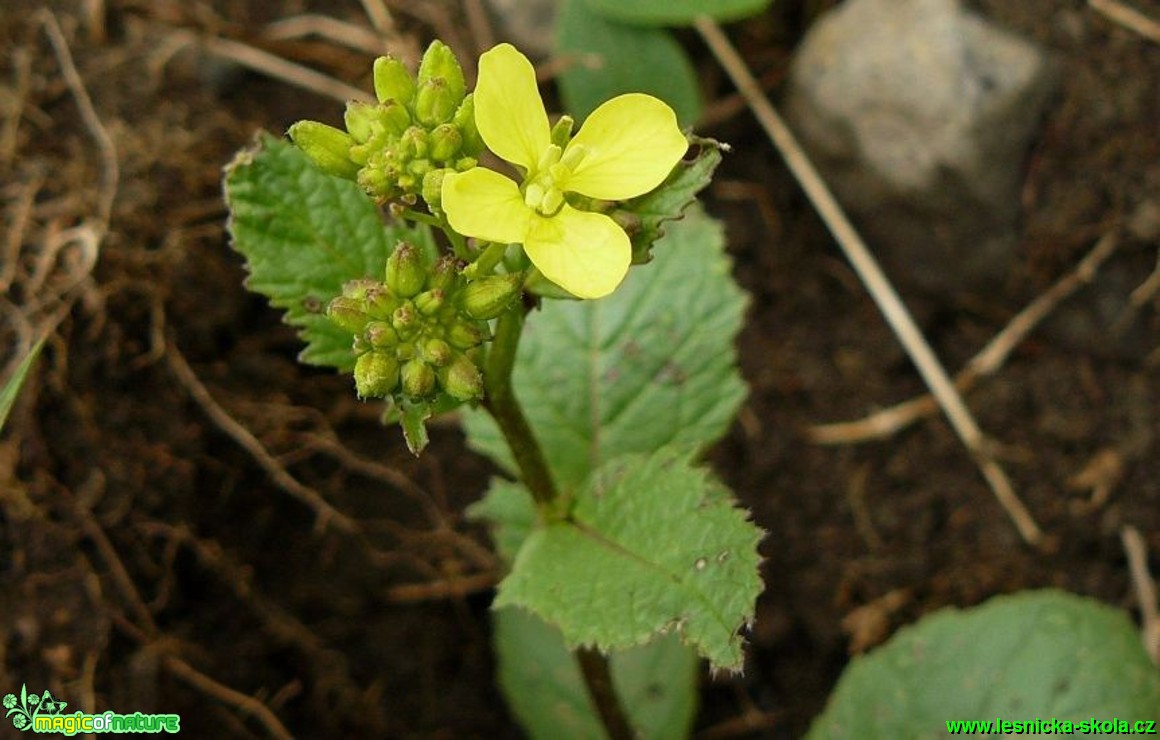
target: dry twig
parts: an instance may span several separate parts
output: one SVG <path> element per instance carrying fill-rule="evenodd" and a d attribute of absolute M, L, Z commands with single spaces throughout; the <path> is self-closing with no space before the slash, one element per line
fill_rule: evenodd
<path fill-rule="evenodd" d="M 1089 0 L 1089 5 L 1095 10 L 1116 23 L 1156 43 L 1160 43 L 1160 24 L 1137 10 L 1116 0 Z"/>
<path fill-rule="evenodd" d="M 962 394 L 976 386 L 978 381 L 995 373 L 1002 367 L 1013 350 L 1063 301 L 1080 288 L 1093 280 L 1099 268 L 1117 248 L 1119 240 L 1115 232 L 1108 232 L 1077 265 L 1074 270 L 1058 281 L 1024 308 L 978 353 L 967 364 L 954 379 L 955 386 Z M 850 444 L 890 437 L 923 418 L 938 413 L 938 404 L 929 393 L 881 410 L 855 421 L 816 425 L 805 431 L 809 440 L 818 444 Z"/>
<path fill-rule="evenodd" d="M 1154 664 L 1160 667 L 1160 604 L 1155 583 L 1148 569 L 1147 560 L 1147 548 L 1143 538 L 1135 527 L 1127 526 L 1121 530 L 1122 543 L 1129 562 L 1129 567 L 1141 613 L 1143 643 Z"/>
<path fill-rule="evenodd" d="M 938 402 L 955 431 L 970 453 L 998 500 L 1026 542 L 1037 546 L 1042 540 L 1042 533 L 1032 516 L 1015 492 L 1009 478 L 989 450 L 983 434 L 945 371 L 887 277 L 788 127 L 776 111 L 746 65 L 716 22 L 708 16 L 700 16 L 695 23 L 697 29 L 742 94 L 847 257 Z"/>

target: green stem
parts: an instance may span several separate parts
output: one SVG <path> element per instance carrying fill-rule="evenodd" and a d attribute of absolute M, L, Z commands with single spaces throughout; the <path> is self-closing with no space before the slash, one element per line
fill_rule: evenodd
<path fill-rule="evenodd" d="M 445 217 L 440 217 L 407 208 L 400 213 L 403 218 L 440 229 L 446 235 L 452 246 L 453 250 L 458 257 L 464 258 L 467 253 L 465 238 L 451 228 Z"/>
<path fill-rule="evenodd" d="M 559 494 L 543 454 L 512 388 L 511 377 L 523 324 L 523 306 L 515 305 L 499 317 L 486 360 L 484 371 L 485 398 L 484 406 L 493 416 L 505 438 L 525 483 L 542 512 L 546 514 L 557 501 Z"/>
<path fill-rule="evenodd" d="M 524 319 L 524 308 L 516 304 L 498 318 L 495 333 L 484 366 L 485 399 L 483 404 L 498 424 L 519 469 L 522 479 L 536 502 L 542 516 L 552 519 L 561 517 L 561 497 L 540 446 L 512 389 L 511 377 Z M 611 740 L 632 740 L 636 736 L 613 685 L 609 660 L 596 649 L 581 647 L 574 652 L 590 697 Z"/>

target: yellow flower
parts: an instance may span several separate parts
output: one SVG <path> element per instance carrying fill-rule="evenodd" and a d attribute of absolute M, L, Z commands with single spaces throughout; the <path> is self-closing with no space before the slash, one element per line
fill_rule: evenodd
<path fill-rule="evenodd" d="M 551 129 L 530 62 L 510 44 L 501 44 L 480 56 L 478 83 L 474 93 L 476 125 L 485 143 L 495 154 L 518 168 L 523 181 L 519 184 L 497 172 L 479 167 L 443 178 L 442 206 L 454 231 L 491 242 L 522 243 L 529 258 L 544 276 L 579 298 L 599 298 L 612 292 L 622 281 L 631 262 L 631 244 L 626 232 L 607 215 L 580 210 L 566 203 L 564 193 L 575 193 L 595 199 L 612 201 L 628 199 L 652 191 L 666 178 L 687 150 L 687 141 L 670 106 L 645 94 L 627 94 L 611 99 L 592 112 L 575 137 L 563 149 L 551 142 Z"/>

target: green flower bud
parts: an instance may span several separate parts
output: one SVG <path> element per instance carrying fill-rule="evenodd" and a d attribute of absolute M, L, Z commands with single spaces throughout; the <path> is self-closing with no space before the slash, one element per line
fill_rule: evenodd
<path fill-rule="evenodd" d="M 356 178 L 360 166 L 350 158 L 350 149 L 356 143 L 348 133 L 316 121 L 304 120 L 292 125 L 288 132 L 291 139 L 310 159 L 319 169 L 328 174 L 352 180 Z"/>
<path fill-rule="evenodd" d="M 376 96 L 379 102 L 397 101 L 402 104 L 409 104 L 412 100 L 415 89 L 415 80 L 404 64 L 399 60 L 389 56 L 376 58 L 373 68 L 374 87 Z"/>
<path fill-rule="evenodd" d="M 446 295 L 452 294 L 457 287 L 459 274 L 458 261 L 454 255 L 444 253 L 435 263 L 429 277 L 427 287 L 431 290 L 440 290 Z"/>
<path fill-rule="evenodd" d="M 398 154 L 406 159 L 416 159 L 428 156 L 430 145 L 428 133 L 417 126 L 410 126 L 400 138 L 398 146 Z"/>
<path fill-rule="evenodd" d="M 364 335 L 367 341 L 373 349 L 388 349 L 397 345 L 399 340 L 397 333 L 393 330 L 389 323 L 382 321 L 374 321 L 367 324 L 364 331 Z"/>
<path fill-rule="evenodd" d="M 449 123 L 438 125 L 430 134 L 430 157 L 438 161 L 443 162 L 452 160 L 459 152 L 463 144 L 463 137 L 457 126 Z"/>
<path fill-rule="evenodd" d="M 475 123 L 474 106 L 474 94 L 468 94 L 458 108 L 453 116 L 452 123 L 460 132 L 463 138 L 462 151 L 470 157 L 477 157 L 484 150 L 485 145 Z"/>
<path fill-rule="evenodd" d="M 437 338 L 432 338 L 424 342 L 421 348 L 421 354 L 424 360 L 436 367 L 442 367 L 448 365 L 453 358 L 454 354 L 450 345 L 444 340 Z"/>
<path fill-rule="evenodd" d="M 419 179 L 420 184 L 425 176 L 434 169 L 430 159 L 423 158 L 421 159 L 415 159 L 410 162 L 407 167 L 407 173 Z"/>
<path fill-rule="evenodd" d="M 460 320 L 453 323 L 446 333 L 447 340 L 454 348 L 464 350 L 480 345 L 487 337 L 487 332 L 478 325 L 464 320 Z"/>
<path fill-rule="evenodd" d="M 362 332 L 370 319 L 363 310 L 363 303 L 357 299 L 340 296 L 333 299 L 329 304 L 326 311 L 327 317 L 338 327 L 352 334 L 358 334 Z"/>
<path fill-rule="evenodd" d="M 363 398 L 381 398 L 389 396 L 398 384 L 400 375 L 398 362 L 392 357 L 386 354 L 378 352 L 368 352 L 358 357 L 356 361 L 354 372 L 357 394 Z"/>
<path fill-rule="evenodd" d="M 391 317 L 391 325 L 402 338 L 409 338 L 413 336 L 415 332 L 419 327 L 419 317 L 412 303 L 406 302 L 394 311 Z"/>
<path fill-rule="evenodd" d="M 348 132 L 355 142 L 363 144 L 370 140 L 378 123 L 377 106 L 366 102 L 352 100 L 347 103 L 344 115 L 344 121 Z"/>
<path fill-rule="evenodd" d="M 360 301 L 364 300 L 369 291 L 381 284 L 374 280 L 367 278 L 363 278 L 347 281 L 342 288 L 342 297 L 355 299 Z"/>
<path fill-rule="evenodd" d="M 409 397 L 419 399 L 429 397 L 435 389 L 436 375 L 432 367 L 425 362 L 416 358 L 408 361 L 404 364 L 401 373 L 402 391 Z"/>
<path fill-rule="evenodd" d="M 389 101 L 379 106 L 379 117 L 386 132 L 394 136 L 400 136 L 412 125 L 412 119 L 405 104 L 397 101 Z"/>
<path fill-rule="evenodd" d="M 470 360 L 462 354 L 457 354 L 454 359 L 449 365 L 438 372 L 438 377 L 440 385 L 447 394 L 460 401 L 472 401 L 482 397 L 484 388 L 482 376 L 477 366 Z"/>
<path fill-rule="evenodd" d="M 417 119 L 426 126 L 431 127 L 449 121 L 463 99 L 456 99 L 445 80 L 441 78 L 435 78 L 426 81 L 419 86 L 416 96 L 415 105 L 415 114 Z"/>
<path fill-rule="evenodd" d="M 363 310 L 371 317 L 378 320 L 385 320 L 390 317 L 399 305 L 398 299 L 392 296 L 386 287 L 381 283 L 374 283 L 367 289 L 363 299 Z"/>
<path fill-rule="evenodd" d="M 454 169 L 459 172 L 465 172 L 477 166 L 478 166 L 478 160 L 473 157 L 464 157 L 457 160 L 454 164 Z"/>
<path fill-rule="evenodd" d="M 443 290 L 435 288 L 419 294 L 414 300 L 414 304 L 419 313 L 424 316 L 429 317 L 435 315 L 445 303 L 445 294 Z"/>
<path fill-rule="evenodd" d="M 406 242 L 400 242 L 388 259 L 386 270 L 386 284 L 395 296 L 406 298 L 412 298 L 421 291 L 426 280 L 426 275 L 422 257 L 417 248 Z"/>
<path fill-rule="evenodd" d="M 445 175 L 453 170 L 446 168 L 432 169 L 423 176 L 421 190 L 420 194 L 433 212 L 438 212 L 441 206 L 441 200 L 442 186 Z"/>
<path fill-rule="evenodd" d="M 563 115 L 551 129 L 550 138 L 551 143 L 557 146 L 562 150 L 566 148 L 571 141 L 574 125 L 574 121 L 569 115 Z"/>
<path fill-rule="evenodd" d="M 522 291 L 522 274 L 506 274 L 486 277 L 468 284 L 462 294 L 463 308 L 468 315 L 478 320 L 488 320 L 499 316 Z"/>
<path fill-rule="evenodd" d="M 421 89 L 425 83 L 438 79 L 442 80 L 448 92 L 454 101 L 452 111 L 463 101 L 466 90 L 466 83 L 460 64 L 451 49 L 441 41 L 435 40 L 430 45 L 422 58 L 418 72 L 418 84 Z M 443 118 L 440 122 L 447 119 Z"/>

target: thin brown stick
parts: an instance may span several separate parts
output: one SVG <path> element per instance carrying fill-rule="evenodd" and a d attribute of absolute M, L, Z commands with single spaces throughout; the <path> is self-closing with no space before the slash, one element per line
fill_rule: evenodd
<path fill-rule="evenodd" d="M 1141 613 L 1142 637 L 1145 647 L 1154 664 L 1160 667 L 1160 604 L 1155 583 L 1148 569 L 1147 546 L 1139 531 L 1134 527 L 1129 525 L 1121 529 L 1122 542 L 1129 564 L 1130 571 Z"/>
<path fill-rule="evenodd" d="M 221 683 L 194 668 L 179 657 L 168 655 L 163 658 L 163 663 L 168 672 L 202 693 L 255 718 L 263 725 L 271 737 L 288 740 L 292 740 L 293 736 L 274 714 L 265 704 L 251 696 L 244 694 Z"/>
<path fill-rule="evenodd" d="M 840 246 L 924 380 L 1002 506 L 1026 542 L 1037 546 L 1042 540 L 1042 533 L 1032 516 L 1015 492 L 1005 472 L 989 451 L 984 436 L 946 372 L 883 271 L 792 133 L 776 111 L 746 65 L 716 22 L 708 16 L 699 16 L 695 22 L 696 28 L 752 108 L 754 113 Z"/>
<path fill-rule="evenodd" d="M 361 529 L 357 523 L 327 502 L 318 491 L 301 483 L 282 467 L 258 439 L 219 405 L 194 372 L 171 338 L 167 343 L 166 357 L 171 369 L 196 402 L 217 426 L 252 456 L 280 488 L 315 511 L 316 518 L 315 527 L 318 532 L 332 526 L 343 532 L 361 535 Z"/>
<path fill-rule="evenodd" d="M 496 37 L 488 16 L 487 11 L 482 0 L 464 0 L 464 7 L 470 31 L 475 43 L 476 51 L 481 52 L 491 48 L 496 45 Z"/>
<path fill-rule="evenodd" d="M 494 587 L 500 578 L 496 572 L 487 572 L 472 575 L 425 583 L 405 584 L 389 587 L 386 593 L 387 602 L 401 604 L 410 604 L 459 598 Z"/>
<path fill-rule="evenodd" d="M 362 6 L 373 28 L 380 33 L 389 36 L 395 32 L 395 24 L 389 10 L 382 0 L 361 0 Z"/>
<path fill-rule="evenodd" d="M 1089 0 L 1089 5 L 1095 10 L 1116 23 L 1156 43 L 1160 43 L 1160 23 L 1129 6 L 1115 0 Z"/>
<path fill-rule="evenodd" d="M 83 81 L 77 70 L 66 40 L 55 15 L 49 9 L 39 11 L 38 16 L 52 45 L 63 75 L 78 107 L 82 120 L 97 144 L 102 164 L 97 216 L 102 237 L 107 229 L 119 183 L 119 167 L 116 149 L 111 137 L 96 112 Z"/>
<path fill-rule="evenodd" d="M 373 55 L 380 55 L 387 51 L 385 42 L 382 36 L 361 26 L 324 15 L 311 13 L 292 16 L 272 22 L 264 27 L 262 34 L 264 38 L 274 40 L 283 40 L 315 35 L 351 49 Z"/>
<path fill-rule="evenodd" d="M 1001 368 L 1015 348 L 1063 301 L 1085 285 L 1093 281 L 1101 265 L 1112 255 L 1120 243 L 1116 232 L 1108 232 L 1071 271 L 1025 307 L 955 376 L 954 385 L 962 394 L 971 389 L 981 380 L 995 373 Z M 828 445 L 851 444 L 890 437 L 921 419 L 938 413 L 938 405 L 929 393 L 881 410 L 855 421 L 816 425 L 806 429 L 806 436 L 811 442 Z"/>

